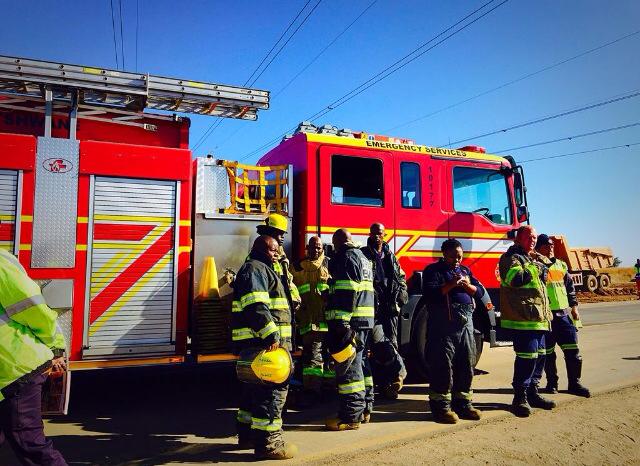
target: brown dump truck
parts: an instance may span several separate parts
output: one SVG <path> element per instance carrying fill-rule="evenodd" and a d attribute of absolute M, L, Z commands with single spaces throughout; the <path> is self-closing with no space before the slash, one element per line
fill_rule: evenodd
<path fill-rule="evenodd" d="M 573 248 L 569 246 L 565 237 L 561 235 L 550 236 L 554 242 L 554 255 L 567 263 L 571 277 L 576 287 L 589 291 L 594 291 L 598 288 L 607 288 L 611 282 L 610 276 L 600 270 L 613 266 L 614 257 L 611 248 L 605 247 Z"/>

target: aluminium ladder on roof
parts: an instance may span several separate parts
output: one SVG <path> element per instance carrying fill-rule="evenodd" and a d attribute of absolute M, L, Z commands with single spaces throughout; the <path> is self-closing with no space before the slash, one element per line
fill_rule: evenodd
<path fill-rule="evenodd" d="M 173 78 L 136 73 L 4 56 L 0 56 L 0 94 L 12 98 L 12 103 L 21 98 L 28 100 L 47 98 L 45 90 L 50 90 L 52 101 L 76 102 L 78 106 L 115 109 L 141 113 L 144 109 L 149 109 L 198 114 L 249 120 L 257 120 L 257 110 L 269 109 L 269 91 Z"/>

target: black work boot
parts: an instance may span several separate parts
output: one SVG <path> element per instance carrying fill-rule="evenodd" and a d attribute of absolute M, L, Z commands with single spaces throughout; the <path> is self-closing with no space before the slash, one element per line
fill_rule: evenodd
<path fill-rule="evenodd" d="M 574 358 L 566 358 L 566 364 L 569 383 L 568 388 L 568 392 L 574 395 L 588 398 L 590 397 L 590 393 L 589 389 L 582 385 L 580 381 L 582 366 L 582 358 L 578 355 Z"/>
<path fill-rule="evenodd" d="M 511 409 L 512 413 L 518 417 L 528 417 L 531 413 L 531 407 L 528 402 L 527 395 L 525 387 L 514 388 L 514 398 L 512 402 Z"/>
<path fill-rule="evenodd" d="M 461 419 L 470 420 L 479 420 L 482 415 L 480 410 L 474 407 L 470 400 L 462 399 L 454 399 L 452 402 L 452 409 Z"/>
<path fill-rule="evenodd" d="M 546 355 L 545 360 L 545 366 L 544 371 L 546 376 L 547 384 L 545 390 L 546 393 L 553 394 L 558 394 L 558 378 L 556 361 L 556 357 L 555 353 L 551 353 Z"/>
<path fill-rule="evenodd" d="M 430 401 L 430 406 L 432 413 L 433 418 L 435 422 L 445 424 L 454 424 L 458 422 L 459 418 L 457 414 L 451 410 L 450 403 L 447 401 Z"/>
<path fill-rule="evenodd" d="M 537 385 L 530 385 L 527 390 L 527 396 L 529 403 L 531 407 L 539 408 L 547 410 L 550 410 L 556 407 L 556 403 L 554 401 L 544 398 L 539 394 Z"/>

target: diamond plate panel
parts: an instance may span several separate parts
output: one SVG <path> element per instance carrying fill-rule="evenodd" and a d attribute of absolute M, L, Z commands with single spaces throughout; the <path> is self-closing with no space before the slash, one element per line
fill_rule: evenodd
<path fill-rule="evenodd" d="M 228 177 L 225 167 L 215 164 L 215 159 L 198 158 L 196 182 L 196 213 L 218 213 L 220 209 L 224 209 L 230 206 L 230 200 L 231 198 Z"/>
<path fill-rule="evenodd" d="M 53 309 L 58 312 L 57 324 L 60 329 L 65 337 L 66 347 L 66 351 L 67 355 L 70 354 L 71 337 L 72 329 L 72 309 Z"/>
<path fill-rule="evenodd" d="M 36 268 L 72 268 L 75 264 L 77 209 L 79 154 L 79 141 L 55 138 L 38 137 L 37 145 L 35 193 L 33 223 L 32 259 L 31 267 Z"/>

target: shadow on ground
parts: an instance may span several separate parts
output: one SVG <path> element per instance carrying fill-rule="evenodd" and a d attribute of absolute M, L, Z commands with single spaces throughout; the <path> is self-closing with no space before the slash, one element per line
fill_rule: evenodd
<path fill-rule="evenodd" d="M 70 465 L 139 465 L 152 466 L 171 462 L 182 463 L 248 462 L 254 460 L 251 451 L 239 451 L 235 444 L 235 416 L 239 387 L 235 379 L 233 365 L 214 365 L 207 367 L 142 368 L 80 372 L 74 374 L 69 416 L 50 418 L 46 431 Z M 423 395 L 416 399 L 384 400 L 378 396 L 372 422 L 431 421 L 424 385 L 408 385 L 403 388 L 402 395 Z M 285 430 L 322 431 L 325 418 L 337 413 L 337 401 L 330 399 L 317 406 L 301 411 L 289 408 L 285 414 Z M 18 464 L 7 444 L 0 447 L 0 465 L 12 466 Z M 481 410 L 507 409 L 499 404 L 477 404 Z M 495 389 L 478 391 L 502 393 L 510 390 Z"/>

